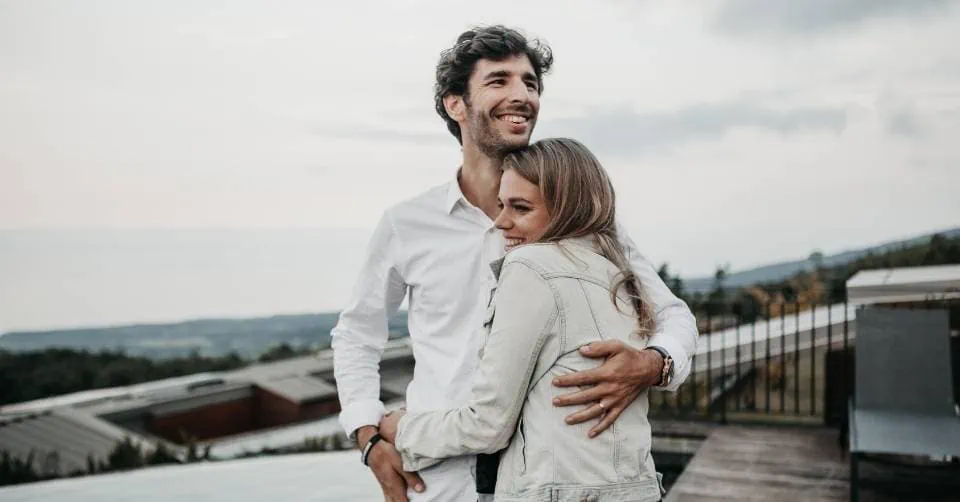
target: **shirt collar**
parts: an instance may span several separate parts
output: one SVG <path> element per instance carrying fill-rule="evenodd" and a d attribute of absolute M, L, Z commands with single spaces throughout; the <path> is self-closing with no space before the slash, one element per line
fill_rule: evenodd
<path fill-rule="evenodd" d="M 458 202 L 465 198 L 460 188 L 459 183 L 460 169 L 458 169 L 455 179 L 448 184 L 444 207 L 448 214 L 452 213 Z"/>

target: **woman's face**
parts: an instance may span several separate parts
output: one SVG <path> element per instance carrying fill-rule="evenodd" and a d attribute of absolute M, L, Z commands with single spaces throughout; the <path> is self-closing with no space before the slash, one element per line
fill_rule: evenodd
<path fill-rule="evenodd" d="M 503 231 L 506 241 L 505 249 L 508 251 L 516 246 L 537 241 L 546 232 L 549 222 L 549 216 L 545 202 L 542 197 L 538 186 L 521 177 L 512 169 L 507 169 L 502 176 L 499 191 L 499 203 L 501 211 L 494 224 L 498 229 Z"/>

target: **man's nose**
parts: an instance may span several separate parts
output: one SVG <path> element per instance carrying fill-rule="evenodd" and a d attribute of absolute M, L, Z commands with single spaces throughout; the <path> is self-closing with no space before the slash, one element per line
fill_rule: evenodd
<path fill-rule="evenodd" d="M 518 78 L 517 80 L 514 80 L 509 90 L 509 98 L 511 103 L 527 103 L 530 99 L 527 84 Z"/>

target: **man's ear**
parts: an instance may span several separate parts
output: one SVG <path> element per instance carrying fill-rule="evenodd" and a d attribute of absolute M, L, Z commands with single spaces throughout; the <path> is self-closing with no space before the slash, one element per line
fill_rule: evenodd
<path fill-rule="evenodd" d="M 443 103 L 447 113 L 452 119 L 458 122 L 463 122 L 466 117 L 466 112 L 465 108 L 464 97 L 460 95 L 449 94 L 443 97 Z"/>

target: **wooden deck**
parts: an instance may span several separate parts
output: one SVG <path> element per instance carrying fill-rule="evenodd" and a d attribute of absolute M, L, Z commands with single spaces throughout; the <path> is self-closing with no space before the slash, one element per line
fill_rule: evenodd
<path fill-rule="evenodd" d="M 666 502 L 741 501 L 849 501 L 849 478 L 848 459 L 841 454 L 837 431 L 817 428 L 799 428 L 726 426 L 713 429 L 667 495 Z"/>

